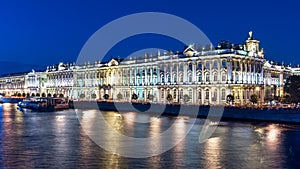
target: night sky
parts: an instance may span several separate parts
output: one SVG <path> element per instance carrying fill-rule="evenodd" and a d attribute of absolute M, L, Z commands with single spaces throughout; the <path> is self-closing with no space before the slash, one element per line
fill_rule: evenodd
<path fill-rule="evenodd" d="M 126 15 L 141 12 L 162 12 L 172 14 L 184 18 L 199 27 L 215 45 L 221 40 L 229 40 L 234 43 L 243 43 L 248 36 L 248 32 L 252 29 L 254 38 L 261 40 L 261 45 L 265 50 L 265 58 L 285 63 L 300 64 L 299 50 L 300 28 L 299 20 L 300 16 L 299 7 L 299 2 L 295 1 L 283 1 L 279 2 L 261 1 L 256 0 L 248 1 L 201 1 L 197 0 L 191 1 L 164 1 L 152 0 L 134 1 L 130 0 L 120 1 L 80 1 L 76 0 L 68 1 L 55 1 L 37 0 L 19 1 L 6 1 L 0 1 L 0 74 L 4 73 L 25 71 L 33 69 L 42 69 L 48 65 L 52 65 L 61 61 L 66 62 L 75 62 L 78 55 L 82 47 L 91 35 L 100 28 L 111 21 Z M 137 50 L 150 47 L 178 50 L 180 50 L 184 47 L 180 44 L 164 37 L 147 35 L 129 38 L 116 46 L 107 54 L 107 57 L 125 56 Z"/>

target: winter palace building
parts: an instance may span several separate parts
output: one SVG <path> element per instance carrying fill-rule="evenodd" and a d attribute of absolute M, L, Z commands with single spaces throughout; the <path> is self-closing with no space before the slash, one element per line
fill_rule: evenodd
<path fill-rule="evenodd" d="M 252 32 L 249 32 L 249 36 L 244 44 L 233 44 L 227 41 L 222 41 L 214 49 L 211 45 L 197 47 L 194 45 L 187 46 L 183 52 L 162 52 L 158 51 L 156 55 L 149 54 L 145 54 L 145 56 L 125 59 L 116 58 L 112 59 L 108 62 L 96 62 L 92 64 L 89 63 L 82 65 L 60 63 L 55 66 L 48 66 L 46 71 L 38 72 L 33 71 L 28 73 L 7 75 L 0 78 L 0 93 L 7 95 L 57 95 L 62 94 L 70 98 L 91 99 L 103 99 L 104 94 L 108 94 L 110 99 L 118 99 L 130 101 L 135 93 L 140 101 L 145 101 L 166 102 L 168 95 L 172 95 L 172 100 L 179 103 L 184 102 L 195 104 L 222 104 L 226 103 L 227 96 L 232 94 L 235 103 L 242 104 L 249 103 L 250 95 L 257 94 L 260 103 L 278 96 L 282 96 L 284 92 L 283 88 L 286 78 L 292 74 L 299 74 L 300 69 L 284 65 L 279 65 L 265 59 L 263 50 L 259 46 L 259 41 L 252 37 Z M 188 95 L 188 100 L 184 99 Z"/>

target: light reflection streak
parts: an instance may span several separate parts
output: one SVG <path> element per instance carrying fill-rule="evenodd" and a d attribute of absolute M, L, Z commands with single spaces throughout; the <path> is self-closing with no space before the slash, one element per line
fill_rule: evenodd
<path fill-rule="evenodd" d="M 153 117 L 151 117 L 150 120 L 150 127 L 149 136 L 151 137 L 156 136 L 161 134 L 161 120 L 162 122 L 161 118 Z"/>
<path fill-rule="evenodd" d="M 186 133 L 187 127 L 187 123 L 185 121 L 185 117 L 178 117 L 175 122 L 174 125 L 174 132 L 173 134 L 174 142 L 179 139 L 184 137 Z M 174 148 L 175 153 L 174 154 L 174 158 L 176 165 L 184 165 L 179 163 L 182 163 L 182 159 L 184 159 L 184 152 L 186 148 L 185 145 L 185 139 L 181 140 Z"/>
<path fill-rule="evenodd" d="M 124 118 L 124 123 L 129 126 L 129 128 L 133 129 L 134 130 L 135 121 L 136 117 L 136 113 L 132 112 L 129 112 L 122 114 Z"/>
<path fill-rule="evenodd" d="M 279 146 L 280 141 L 280 137 L 282 130 L 278 125 L 274 124 L 271 124 L 266 127 L 260 128 L 255 129 L 255 131 L 259 136 L 260 139 L 262 139 L 266 141 L 266 144 L 270 150 L 275 151 Z"/>
<path fill-rule="evenodd" d="M 151 143 L 147 144 L 149 145 L 159 147 L 160 149 L 162 148 L 162 144 L 161 140 L 162 141 L 159 136 L 161 133 L 162 129 L 161 122 L 162 124 L 162 119 L 160 118 L 155 117 L 151 117 L 150 120 L 149 133 L 149 137 L 151 137 L 155 139 L 151 139 Z M 157 148 L 152 149 L 151 147 L 147 148 L 151 151 L 155 149 Z M 151 167 L 155 168 L 158 166 L 153 166 Z M 155 162 L 154 165 L 156 164 Z M 154 154 L 154 151 L 153 152 Z"/>
<path fill-rule="evenodd" d="M 267 141 L 271 143 L 277 143 L 280 135 L 280 131 L 278 127 L 277 126 L 272 124 L 273 125 L 268 126 L 267 130 L 268 128 L 267 137 Z"/>
<path fill-rule="evenodd" d="M 219 137 L 215 137 L 207 140 L 204 144 L 204 158 L 206 161 L 204 169 L 205 168 L 220 168 L 221 164 L 221 145 L 220 147 L 221 142 L 221 138 Z"/>

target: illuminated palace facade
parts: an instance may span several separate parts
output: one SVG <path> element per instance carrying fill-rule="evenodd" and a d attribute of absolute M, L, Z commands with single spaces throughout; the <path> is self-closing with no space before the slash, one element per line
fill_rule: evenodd
<path fill-rule="evenodd" d="M 135 93 L 140 101 L 166 102 L 171 94 L 172 98 L 172 102 L 182 103 L 183 102 L 194 104 L 225 104 L 228 95 L 233 95 L 235 103 L 242 104 L 249 104 L 251 95 L 256 94 L 262 104 L 266 99 L 270 99 L 284 94 L 283 88 L 286 78 L 292 74 L 299 74 L 299 68 L 293 68 L 288 66 L 278 65 L 268 61 L 264 57 L 264 52 L 259 46 L 259 41 L 252 37 L 252 31 L 244 44 L 234 45 L 226 41 L 220 42 L 216 48 L 212 49 L 211 44 L 204 47 L 187 46 L 183 52 L 162 52 L 158 51 L 156 55 L 145 54 L 145 57 L 124 59 L 117 58 L 105 63 L 96 62 L 92 64 L 88 63 L 83 65 L 67 64 L 61 63 L 55 66 L 48 66 L 45 72 L 31 72 L 23 75 L 13 76 L 5 76 L 0 79 L 0 93 L 4 93 L 8 95 L 19 93 L 37 93 L 47 95 L 62 94 L 70 98 L 90 99 L 103 99 L 104 94 L 108 94 L 109 99 L 116 99 L 130 101 Z"/>

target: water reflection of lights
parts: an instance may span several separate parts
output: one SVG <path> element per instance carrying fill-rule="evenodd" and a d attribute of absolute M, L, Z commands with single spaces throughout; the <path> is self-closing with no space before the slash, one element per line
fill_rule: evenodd
<path fill-rule="evenodd" d="M 219 125 L 219 122 L 211 121 L 209 121 L 209 126 L 214 126 Z"/>
<path fill-rule="evenodd" d="M 130 127 L 132 129 L 134 129 L 134 126 L 136 117 L 136 113 L 132 112 L 128 112 L 123 114 L 122 114 L 124 118 L 124 123 Z"/>
<path fill-rule="evenodd" d="M 267 141 L 271 143 L 273 142 L 277 142 L 279 138 L 281 130 L 277 125 L 273 124 L 272 124 L 268 126 L 263 128 L 258 128 L 254 130 L 257 133 L 263 138 L 265 137 Z"/>
<path fill-rule="evenodd" d="M 149 133 L 151 137 L 154 136 L 159 135 L 161 132 L 161 118 L 153 117 L 151 117 L 150 120 L 150 131 Z"/>
<path fill-rule="evenodd" d="M 122 115 L 118 113 L 114 113 L 115 118 L 116 117 L 118 117 L 122 118 Z"/>
<path fill-rule="evenodd" d="M 273 143 L 279 142 L 278 141 L 280 135 L 280 131 L 279 127 L 273 124 L 269 126 L 268 127 L 267 129 L 268 131 L 266 135 L 267 137 L 267 141 Z"/>
<path fill-rule="evenodd" d="M 266 145 L 270 150 L 275 151 L 276 151 L 279 146 L 280 142 L 280 137 L 282 130 L 278 125 L 274 124 L 271 124 L 266 127 L 262 127 L 262 128 L 255 129 L 255 132 L 258 134 L 259 138 L 266 141 Z"/>
<path fill-rule="evenodd" d="M 95 118 L 96 112 L 91 110 L 92 111 L 83 111 L 82 114 L 82 118 L 84 119 L 88 119 Z"/>
<path fill-rule="evenodd" d="M 65 117 L 60 115 L 61 116 L 56 116 L 56 120 L 57 122 L 61 122 L 65 121 Z"/>
<path fill-rule="evenodd" d="M 220 150 L 221 138 L 219 137 L 215 137 L 207 140 L 204 145 L 205 149 L 204 148 L 205 155 L 204 157 L 206 161 L 205 165 L 207 165 L 203 168 L 220 168 L 221 164 L 221 148 Z"/>
<path fill-rule="evenodd" d="M 178 117 L 174 123 L 173 125 L 174 125 L 173 135 L 173 139 L 172 141 L 176 143 L 177 141 L 181 141 L 174 147 L 175 154 L 174 152 L 174 159 L 176 160 L 176 164 L 179 165 L 184 165 L 180 163 L 182 163 L 182 159 L 184 159 L 184 153 L 181 153 L 185 151 L 186 147 L 185 148 L 186 141 L 185 139 L 181 139 L 185 136 L 188 129 L 186 121 L 187 120 L 189 120 L 185 118 L 187 117 Z"/>
<path fill-rule="evenodd" d="M 111 155 L 107 155 L 106 157 L 108 165 L 107 164 L 108 168 L 119 168 L 120 166 L 119 162 L 121 158 L 120 157 L 119 155 L 115 154 L 109 154 Z"/>
<path fill-rule="evenodd" d="M 258 128 L 253 131 L 257 132 L 259 135 L 263 135 L 264 133 L 264 129 L 260 128 Z"/>

